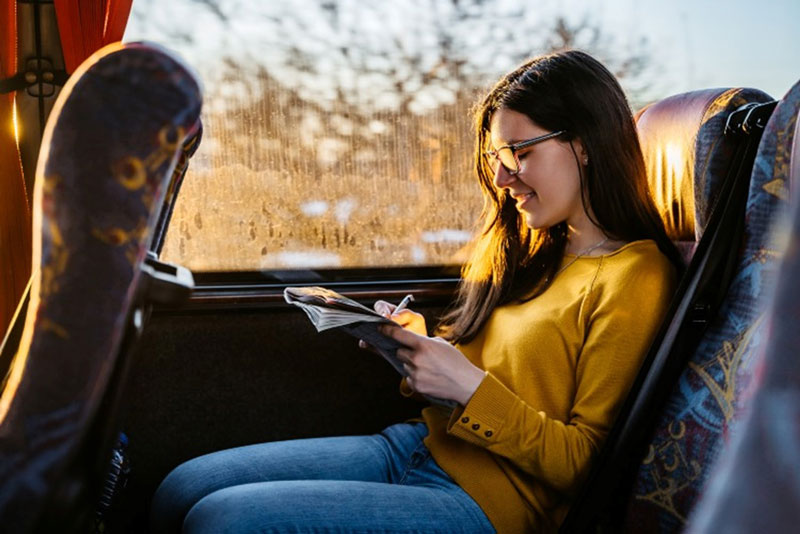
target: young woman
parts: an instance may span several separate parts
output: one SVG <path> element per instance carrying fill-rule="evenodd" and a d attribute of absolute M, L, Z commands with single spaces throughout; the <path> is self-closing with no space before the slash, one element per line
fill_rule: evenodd
<path fill-rule="evenodd" d="M 424 409 L 419 421 L 394 425 L 375 435 L 275 442 L 222 451 L 187 462 L 174 470 L 159 487 L 152 507 L 153 526 L 162 532 L 271 532 L 538 532 L 556 530 L 610 427 L 671 297 L 680 260 L 648 194 L 644 165 L 630 109 L 617 81 L 599 62 L 583 52 L 570 51 L 534 58 L 507 75 L 489 92 L 476 111 L 477 139 L 475 166 L 484 195 L 483 230 L 464 269 L 456 303 L 443 319 L 436 338 L 428 337 L 423 317 L 408 309 L 395 314 L 391 305 L 378 301 L 376 308 L 400 324 L 383 330 L 409 348 L 397 352 L 409 375 L 400 386 L 405 395 L 418 393 L 455 402 L 455 409 L 436 404 Z"/>

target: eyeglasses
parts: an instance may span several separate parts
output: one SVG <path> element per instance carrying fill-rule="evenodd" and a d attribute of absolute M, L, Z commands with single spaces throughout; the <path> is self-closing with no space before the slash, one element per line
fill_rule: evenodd
<path fill-rule="evenodd" d="M 566 130 L 561 130 L 527 140 L 512 144 L 503 146 L 495 150 L 491 150 L 484 152 L 484 156 L 493 173 L 496 173 L 500 163 L 510 175 L 517 175 L 520 171 L 520 163 L 518 155 L 518 151 L 532 146 L 539 143 L 556 137 L 566 133 Z"/>

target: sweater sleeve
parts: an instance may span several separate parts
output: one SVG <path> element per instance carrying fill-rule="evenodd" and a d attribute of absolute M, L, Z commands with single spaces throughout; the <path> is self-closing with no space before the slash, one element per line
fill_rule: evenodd
<path fill-rule="evenodd" d="M 614 273 L 617 289 L 597 283 L 588 293 L 581 315 L 587 330 L 576 364 L 574 401 L 567 421 L 557 420 L 529 405 L 493 375 L 488 374 L 464 408 L 455 409 L 448 423 L 448 433 L 506 458 L 538 480 L 567 495 L 573 495 L 583 479 L 635 377 L 642 360 L 661 321 L 674 287 L 672 269 L 661 265 L 640 265 L 626 273 Z"/>

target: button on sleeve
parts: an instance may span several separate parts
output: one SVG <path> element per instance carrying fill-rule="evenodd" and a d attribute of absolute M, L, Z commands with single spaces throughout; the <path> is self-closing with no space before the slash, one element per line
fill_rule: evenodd
<path fill-rule="evenodd" d="M 471 398 L 467 405 L 453 413 L 448 424 L 448 433 L 472 443 L 483 447 L 487 447 L 498 439 L 498 435 L 504 423 L 509 409 L 517 397 L 512 393 L 491 374 L 488 374 Z"/>

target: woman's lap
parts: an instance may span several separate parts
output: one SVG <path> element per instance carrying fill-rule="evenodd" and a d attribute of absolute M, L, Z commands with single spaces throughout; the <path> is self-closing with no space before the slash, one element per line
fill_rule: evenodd
<path fill-rule="evenodd" d="M 451 532 L 477 532 L 481 529 L 465 530 L 462 525 L 482 526 L 484 531 L 492 529 L 479 507 L 435 463 L 421 442 L 426 432 L 424 425 L 392 425 L 378 435 L 310 439 L 268 443 L 221 451 L 190 460 L 176 468 L 162 483 L 155 495 L 152 512 L 153 524 L 156 532 L 178 532 L 185 516 L 187 532 L 412 532 L 416 530 Z M 223 524 L 232 528 L 221 531 Z"/>
<path fill-rule="evenodd" d="M 184 532 L 193 534 L 270 532 L 275 533 L 423 533 L 474 533 L 491 531 L 488 522 L 474 503 L 469 503 L 466 498 L 441 488 L 354 481 L 313 480 L 309 481 L 284 481 L 249 484 L 220 490 L 204 498 L 191 509 L 184 523 Z"/>

